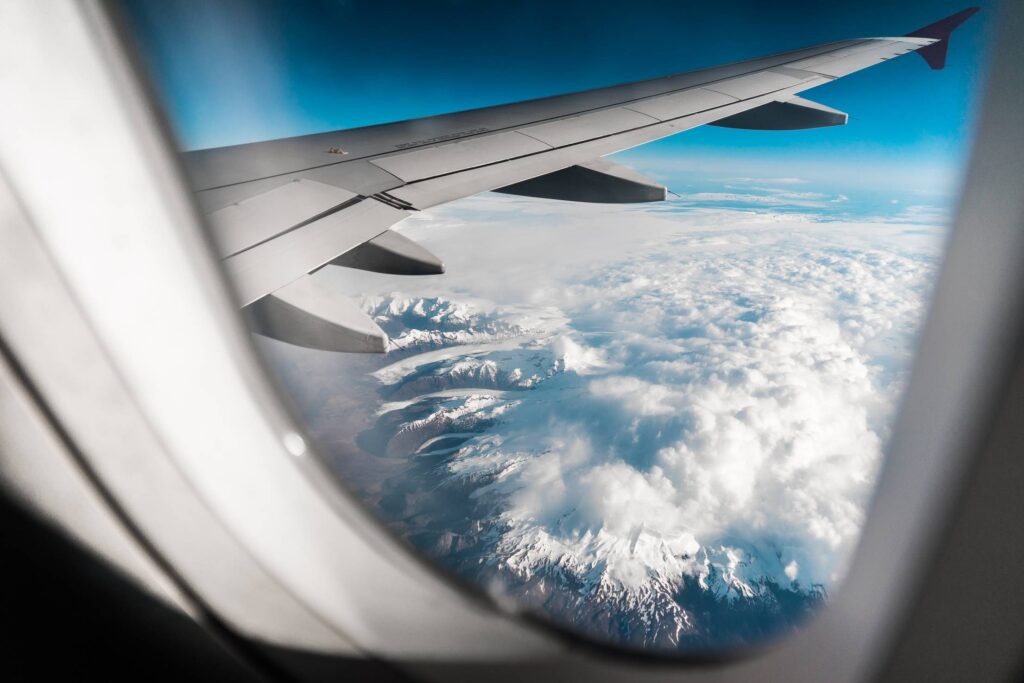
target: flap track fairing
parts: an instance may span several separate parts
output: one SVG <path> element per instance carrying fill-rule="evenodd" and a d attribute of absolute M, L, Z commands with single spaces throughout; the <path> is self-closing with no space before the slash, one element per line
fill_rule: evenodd
<path fill-rule="evenodd" d="M 602 159 L 597 159 L 591 162 L 570 167 L 494 190 L 501 193 L 549 199 L 597 203 L 632 203 L 664 201 L 668 192 L 664 186 L 643 176 L 630 168 Z"/>
<path fill-rule="evenodd" d="M 756 130 L 796 130 L 845 125 L 848 119 L 848 114 L 796 96 L 784 101 L 774 101 L 753 109 L 721 119 L 710 124 L 719 127 Z"/>
<path fill-rule="evenodd" d="M 445 273 L 443 262 L 435 255 L 414 241 L 392 230 L 388 230 L 332 260 L 331 264 L 386 274 L 405 275 L 432 275 Z"/>
<path fill-rule="evenodd" d="M 387 352 L 388 337 L 375 322 L 354 303 L 332 291 L 316 280 L 315 276 L 307 275 L 244 308 L 252 330 L 259 334 L 292 344 L 317 350 L 374 353 Z"/>

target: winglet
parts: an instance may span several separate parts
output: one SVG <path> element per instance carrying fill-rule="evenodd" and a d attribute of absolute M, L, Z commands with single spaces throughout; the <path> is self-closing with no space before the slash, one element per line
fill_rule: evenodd
<path fill-rule="evenodd" d="M 922 56 L 932 69 L 938 70 L 944 68 L 949 44 L 949 39 L 953 31 L 969 18 L 979 11 L 979 7 L 971 7 L 911 33 L 906 36 L 937 39 L 938 41 L 916 51 Z"/>

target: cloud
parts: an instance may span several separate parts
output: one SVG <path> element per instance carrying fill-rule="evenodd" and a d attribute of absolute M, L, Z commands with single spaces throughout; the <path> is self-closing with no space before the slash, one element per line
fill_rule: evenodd
<path fill-rule="evenodd" d="M 767 194 L 716 192 L 701 192 L 681 195 L 680 199 L 685 201 L 707 203 L 711 204 L 736 203 L 764 206 L 773 206 L 777 207 L 788 206 L 813 207 L 823 207 L 824 203 L 820 200 L 826 196 L 818 193 L 790 193 L 777 190 L 761 188 L 750 188 L 761 190 Z"/>
<path fill-rule="evenodd" d="M 729 154 L 698 147 L 688 147 L 685 153 L 660 154 L 649 145 L 617 154 L 614 159 L 621 163 L 627 163 L 643 173 L 665 180 L 719 178 L 719 182 L 774 185 L 802 184 L 782 181 L 801 180 L 843 188 L 847 191 L 882 191 L 893 188 L 909 191 L 928 192 L 945 197 L 956 193 L 960 181 L 960 162 L 947 156 L 905 159 L 898 163 L 888 154 L 877 155 L 866 151 L 838 164 L 833 156 L 778 154 L 765 154 L 763 150 L 746 153 L 737 150 Z"/>
<path fill-rule="evenodd" d="M 706 191 L 679 195 L 682 202 L 705 204 L 712 206 L 726 206 L 734 204 L 747 205 L 754 208 L 761 209 L 772 207 L 827 209 L 829 205 L 845 202 L 848 198 L 844 195 L 832 195 L 815 191 L 796 191 L 791 187 L 774 187 L 763 185 L 738 186 L 726 184 L 723 189 L 732 191 Z M 784 181 L 787 179 L 775 179 Z"/>
<path fill-rule="evenodd" d="M 949 222 L 950 218 L 950 212 L 948 208 L 929 205 L 915 204 L 904 207 L 900 214 L 889 220 L 896 222 L 903 222 L 930 225 L 943 224 Z"/>
<path fill-rule="evenodd" d="M 459 445 L 444 451 L 446 476 L 471 488 L 490 534 L 489 558 L 526 577 L 548 565 L 630 593 L 691 578 L 746 595 L 761 579 L 831 586 L 841 576 L 858 535 L 913 349 L 913 342 L 941 247 L 941 229 L 907 232 L 902 225 L 862 222 L 821 222 L 775 213 L 712 209 L 666 212 L 660 208 L 596 208 L 491 196 L 462 202 L 418 218 L 402 230 L 448 260 L 448 275 L 416 281 L 363 273 L 335 274 L 338 288 L 373 293 L 365 305 L 399 336 L 417 327 L 407 311 L 459 310 L 445 330 L 419 329 L 419 342 L 442 350 L 400 359 L 377 374 L 419 411 L 399 428 L 422 444 L 444 433 L 461 435 Z"/>
<path fill-rule="evenodd" d="M 635 377 L 619 375 L 597 379 L 589 384 L 590 395 L 614 404 L 619 408 L 643 416 L 666 415 L 675 412 L 674 400 L 675 396 L 671 388 L 664 385 L 646 382 Z"/>
<path fill-rule="evenodd" d="M 728 179 L 724 182 L 761 185 L 774 185 L 778 184 L 783 185 L 806 184 L 810 181 L 801 178 L 793 177 L 763 178 L 738 177 Z"/>

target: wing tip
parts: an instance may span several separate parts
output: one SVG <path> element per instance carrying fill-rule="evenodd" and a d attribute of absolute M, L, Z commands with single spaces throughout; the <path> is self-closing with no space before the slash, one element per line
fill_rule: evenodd
<path fill-rule="evenodd" d="M 951 37 L 953 31 L 975 14 L 980 11 L 980 7 L 972 6 L 906 35 L 906 37 L 930 38 L 938 41 L 917 51 L 933 70 L 940 70 L 945 67 L 950 35 Z"/>

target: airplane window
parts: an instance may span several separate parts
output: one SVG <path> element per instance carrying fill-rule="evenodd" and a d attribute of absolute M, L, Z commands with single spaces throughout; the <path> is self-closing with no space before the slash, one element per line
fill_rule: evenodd
<path fill-rule="evenodd" d="M 763 644 L 791 632 L 829 602 L 841 583 L 869 506 L 957 201 L 985 59 L 982 48 L 992 12 L 977 13 L 954 0 L 740 3 L 619 2 L 423 3 L 122 0 L 122 12 L 182 150 L 182 162 L 261 354 L 337 480 L 419 553 L 488 595 L 597 642 L 666 655 L 703 654 Z"/>

